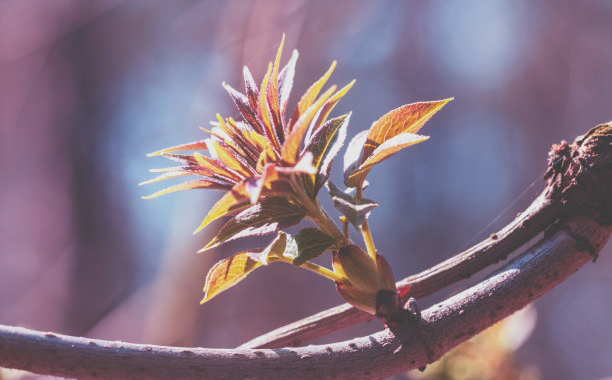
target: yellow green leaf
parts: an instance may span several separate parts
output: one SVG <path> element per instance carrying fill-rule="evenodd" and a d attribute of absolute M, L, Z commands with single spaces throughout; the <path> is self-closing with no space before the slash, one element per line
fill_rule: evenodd
<path fill-rule="evenodd" d="M 299 54 L 297 50 L 293 50 L 292 55 L 290 59 L 279 75 L 279 95 L 280 109 L 282 120 L 283 126 L 285 122 L 285 115 L 287 103 L 288 101 L 293 84 L 295 73 L 295 68 L 296 64 Z"/>
<path fill-rule="evenodd" d="M 185 190 L 198 188 L 202 188 L 222 190 L 227 190 L 228 186 L 215 181 L 205 180 L 192 180 L 179 184 L 168 187 L 155 193 L 148 196 L 143 196 L 142 199 L 152 199 L 173 192 Z"/>
<path fill-rule="evenodd" d="M 167 148 L 163 149 L 147 154 L 148 157 L 157 156 L 178 151 L 191 150 L 207 150 L 206 140 L 201 140 L 203 141 L 198 141 L 182 144 Z"/>
<path fill-rule="evenodd" d="M 315 133 L 327 120 L 327 118 L 333 109 L 340 100 L 352 87 L 356 81 L 354 80 L 347 85 L 338 91 L 326 101 L 321 110 L 316 116 L 316 119 L 312 122 L 306 135 L 306 139 L 309 139 L 311 135 Z"/>
<path fill-rule="evenodd" d="M 206 277 L 204 289 L 205 295 L 201 303 L 205 303 L 221 292 L 233 286 L 245 278 L 252 271 L 262 266 L 261 262 L 251 259 L 247 252 L 241 252 L 218 262 L 210 269 Z"/>
<path fill-rule="evenodd" d="M 194 234 L 200 231 L 204 228 L 211 222 L 229 213 L 238 211 L 245 208 L 250 204 L 248 195 L 245 190 L 245 185 L 243 181 L 233 186 L 231 190 L 225 193 L 223 197 L 216 203 L 208 213 L 201 225 L 194 231 Z"/>
<path fill-rule="evenodd" d="M 258 97 L 258 112 L 263 124 L 264 131 L 267 136 L 270 140 L 274 142 L 275 146 L 279 147 L 279 144 L 276 138 L 274 128 L 272 121 L 270 112 L 270 108 L 267 99 L 267 94 L 268 82 L 269 82 L 273 67 L 271 63 L 270 63 L 267 71 L 264 77 L 260 91 Z"/>
<path fill-rule="evenodd" d="M 370 129 L 365 143 L 363 149 L 363 156 L 364 160 L 368 158 L 377 147 L 384 142 L 402 133 L 408 132 L 411 133 L 417 133 L 427 120 L 428 120 L 439 110 L 453 98 L 449 98 L 443 100 L 435 101 L 419 102 L 405 105 L 389 112 L 373 123 Z"/>
<path fill-rule="evenodd" d="M 353 183 L 358 182 L 360 183 L 368 174 L 370 169 L 375 165 L 390 157 L 399 151 L 406 147 L 420 143 L 429 139 L 429 137 L 410 133 L 402 133 L 384 142 L 375 149 L 372 153 L 359 167 L 356 171 L 349 176 L 349 182 Z"/>
<path fill-rule="evenodd" d="M 218 160 L 208 157 L 202 155 L 197 152 L 194 152 L 193 157 L 198 165 L 204 170 L 212 172 L 225 178 L 227 178 L 235 182 L 239 181 L 241 178 L 236 172 L 229 170 L 222 164 Z"/>
<path fill-rule="evenodd" d="M 192 174 L 187 171 L 180 170 L 180 168 L 177 169 L 168 171 L 161 172 L 163 173 L 154 178 L 139 183 L 139 186 L 150 184 L 174 178 L 190 175 L 190 174 Z"/>
<path fill-rule="evenodd" d="M 213 146 L 217 156 L 218 160 L 228 168 L 233 170 L 239 173 L 243 176 L 248 176 L 252 175 L 248 165 L 243 157 L 237 152 L 232 150 L 227 144 L 212 140 L 210 142 Z"/>
<path fill-rule="evenodd" d="M 268 83 L 267 94 L 267 99 L 270 109 L 274 124 L 277 128 L 281 128 L 280 108 L 279 95 L 279 73 L 280 61 L 284 44 L 285 38 L 285 33 L 283 35 L 276 57 L 273 67 L 271 77 Z"/>
<path fill-rule="evenodd" d="M 313 104 L 302 114 L 287 138 L 283 144 L 281 152 L 282 153 L 282 157 L 287 163 L 294 164 L 296 161 L 298 151 L 303 138 L 312 120 L 320 108 L 336 89 L 336 85 L 333 85 L 319 97 L 315 103 Z"/>
<path fill-rule="evenodd" d="M 331 65 L 324 75 L 318 80 L 309 87 L 307 91 L 303 94 L 293 114 L 290 122 L 288 126 L 289 131 L 293 129 L 294 125 L 312 104 L 315 100 L 320 91 L 327 81 L 333 72 L 336 66 L 337 62 L 333 61 Z"/>

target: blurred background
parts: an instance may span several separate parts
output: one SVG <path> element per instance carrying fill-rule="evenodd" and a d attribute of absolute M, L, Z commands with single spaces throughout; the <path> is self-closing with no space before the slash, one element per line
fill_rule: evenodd
<path fill-rule="evenodd" d="M 182 192 L 149 201 L 139 199 L 164 185 L 137 186 L 151 177 L 148 168 L 168 166 L 163 158 L 145 158 L 147 152 L 205 137 L 198 127 L 207 125 L 216 115 L 237 116 L 232 102 L 220 85 L 223 80 L 240 90 L 242 65 L 248 65 L 259 82 L 285 31 L 287 35 L 284 62 L 294 47 L 300 51 L 292 102 L 337 59 L 340 63 L 330 82 L 343 85 L 355 78 L 358 82 L 337 107 L 334 116 L 352 110 L 349 138 L 391 109 L 410 102 L 455 97 L 422 131 L 433 138 L 388 160 L 372 173 L 366 196 L 383 204 L 372 213 L 371 224 L 378 249 L 390 260 L 398 279 L 425 269 L 474 244 L 506 224 L 540 192 L 547 154 L 550 144 L 572 139 L 595 125 L 612 119 L 612 2 L 559 0 L 552 2 L 504 1 L 315 1 L 261 0 L 257 1 L 39 0 L 0 0 L 0 323 L 70 334 L 143 343 L 230 348 L 263 333 L 342 302 L 331 283 L 308 272 L 278 264 L 262 270 L 205 305 L 199 306 L 207 268 L 225 256 L 255 244 L 251 241 L 231 243 L 202 255 L 195 253 L 223 222 L 219 221 L 197 235 L 191 235 L 220 193 L 209 191 Z M 503 370 L 509 379 L 600 379 L 612 374 L 612 245 L 608 244 L 596 264 L 587 266 L 538 301 L 512 328 L 522 339 L 500 354 L 517 372 Z M 498 372 L 479 374 L 464 363 L 449 369 L 394 377 L 425 376 L 432 378 L 501 378 Z M 316 341 L 329 342 L 370 333 L 383 327 L 376 321 Z M 468 286 L 475 278 L 421 301 L 422 309 Z M 482 350 L 466 349 L 468 357 L 481 357 Z M 340 183 L 340 159 L 332 176 Z M 5 371 L 4 377 L 33 377 Z"/>

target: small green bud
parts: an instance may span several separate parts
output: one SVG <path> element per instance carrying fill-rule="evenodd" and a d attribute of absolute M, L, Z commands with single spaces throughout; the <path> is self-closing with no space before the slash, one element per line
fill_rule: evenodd
<path fill-rule="evenodd" d="M 385 303 L 397 293 L 394 277 L 390 267 L 382 255 L 377 255 L 376 263 L 366 252 L 356 245 L 348 245 L 343 247 L 339 251 L 334 252 L 332 261 L 334 272 L 344 277 L 345 281 L 337 282 L 337 290 L 345 300 L 354 306 L 373 315 L 377 315 L 379 311 L 383 308 L 386 314 L 389 307 L 380 304 L 381 300 L 385 300 Z"/>

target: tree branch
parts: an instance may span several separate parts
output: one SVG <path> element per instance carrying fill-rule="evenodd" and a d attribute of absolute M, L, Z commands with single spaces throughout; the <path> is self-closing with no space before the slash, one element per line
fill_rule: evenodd
<path fill-rule="evenodd" d="M 571 146 L 564 141 L 558 145 L 554 145 L 549 155 L 548 169 L 545 178 L 547 186 L 525 211 L 518 215 L 510 224 L 480 243 L 433 267 L 415 275 L 405 278 L 397 283 L 398 290 L 404 303 L 410 296 L 419 299 L 469 277 L 487 267 L 505 259 L 508 255 L 543 231 L 564 215 L 569 215 L 592 203 L 594 199 L 602 199 L 602 192 L 609 191 L 609 177 L 612 154 L 610 150 L 611 138 L 611 123 L 607 123 L 595 127 L 585 135 L 578 137 Z M 276 329 L 243 344 L 238 348 L 270 348 L 298 346 L 312 340 L 351 326 L 371 320 L 372 316 L 345 303 Z M 604 185 L 594 185 L 594 177 L 599 179 Z M 607 206 L 609 211 L 609 200 Z"/>
<path fill-rule="evenodd" d="M 39 332 L 22 328 L 0 326 L 0 365 L 46 374 L 84 379 L 256 379 L 367 379 L 383 377 L 423 366 L 436 360 L 453 347 L 528 304 L 565 279 L 594 257 L 607 240 L 612 231 L 611 227 L 600 225 L 589 217 L 575 217 L 553 233 L 549 234 L 532 248 L 479 284 L 426 310 L 418 330 L 419 340 L 412 337 L 414 331 L 395 333 L 386 330 L 369 336 L 335 344 L 277 349 L 216 349 L 151 346 L 89 339 Z"/>
<path fill-rule="evenodd" d="M 565 144 L 553 147 L 549 177 L 550 203 L 568 203 L 575 196 L 586 196 L 589 201 L 571 210 L 572 215 L 563 213 L 564 222 L 553 225 L 535 245 L 480 283 L 424 311 L 420 325 L 414 329 L 409 326 L 394 332 L 387 330 L 368 336 L 334 344 L 280 349 L 216 349 L 151 346 L 87 339 L 40 332 L 16 327 L 0 326 L 0 366 L 28 370 L 32 372 L 83 379 L 239 379 L 251 378 L 280 379 L 367 379 L 384 377 L 431 363 L 455 346 L 491 325 L 525 306 L 564 280 L 598 254 L 612 232 L 610 221 L 612 201 L 611 151 L 612 125 L 603 125 L 596 128 L 570 146 Z"/>

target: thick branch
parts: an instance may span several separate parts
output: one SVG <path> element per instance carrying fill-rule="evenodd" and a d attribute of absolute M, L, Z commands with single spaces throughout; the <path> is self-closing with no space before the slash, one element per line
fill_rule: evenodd
<path fill-rule="evenodd" d="M 411 369 L 421 367 L 436 360 L 449 350 L 482 330 L 525 306 L 565 279 L 593 258 L 607 240 L 612 228 L 600 226 L 595 220 L 585 217 L 576 217 L 555 232 L 548 235 L 532 248 L 481 283 L 425 311 L 419 330 L 420 339 L 411 338 L 412 332 L 396 335 L 387 330 L 369 336 L 335 344 L 281 349 L 218 349 L 162 347 L 96 340 L 45 333 L 21 328 L 0 326 L 0 365 L 46 374 L 84 379 L 206 379 L 363 379 L 380 378 Z"/>
<path fill-rule="evenodd" d="M 328 345 L 275 349 L 248 349 L 224 350 L 151 346 L 86 339 L 0 325 L 0 366 L 28 370 L 33 372 L 84 379 L 239 379 L 250 378 L 279 379 L 364 379 L 377 378 L 420 367 L 437 359 L 453 347 L 528 304 L 565 279 L 598 254 L 612 232 L 610 225 L 612 202 L 612 169 L 611 164 L 612 125 L 598 126 L 571 146 L 567 143 L 553 147 L 547 191 L 543 196 L 552 205 L 569 204 L 559 216 L 566 221 L 550 228 L 537 244 L 482 282 L 426 310 L 415 338 L 413 330 L 393 333 L 387 330 L 365 337 Z M 428 278 L 435 275 L 439 266 L 432 269 Z M 429 284 L 441 284 L 446 280 L 440 279 Z M 589 200 L 579 204 L 575 199 Z"/>
<path fill-rule="evenodd" d="M 564 215 L 569 215 L 599 199 L 610 198 L 610 179 L 612 156 L 610 144 L 612 140 L 611 123 L 596 126 L 588 133 L 577 138 L 571 146 L 565 142 L 554 146 L 549 153 L 548 171 L 545 177 L 547 186 L 525 211 L 518 215 L 510 224 L 480 243 L 435 266 L 420 273 L 406 278 L 397 283 L 402 300 L 406 301 L 409 297 L 422 298 L 470 276 L 504 259 L 512 252 L 533 238 Z M 243 344 L 239 348 L 271 348 L 295 346 L 348 327 L 371 320 L 372 316 L 345 303 L 274 330 Z M 606 208 L 609 216 L 610 202 L 594 202 Z"/>

